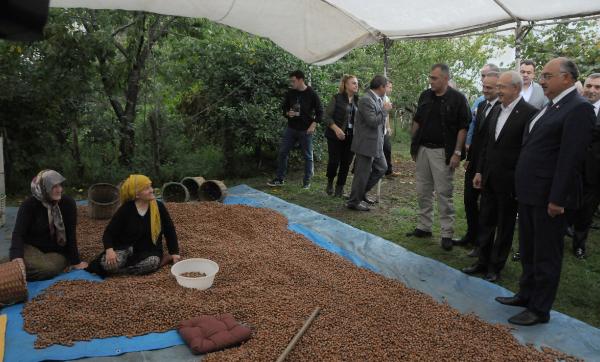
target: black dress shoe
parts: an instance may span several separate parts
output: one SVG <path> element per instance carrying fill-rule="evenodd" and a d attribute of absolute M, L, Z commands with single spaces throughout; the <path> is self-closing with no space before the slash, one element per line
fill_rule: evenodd
<path fill-rule="evenodd" d="M 477 247 L 473 248 L 467 255 L 469 257 L 478 257 L 479 255 L 479 248 Z"/>
<path fill-rule="evenodd" d="M 500 303 L 506 305 L 510 306 L 527 307 L 529 302 L 529 301 L 524 299 L 517 295 L 516 295 L 512 297 L 496 297 L 495 300 Z"/>
<path fill-rule="evenodd" d="M 453 239 L 453 244 L 456 246 L 466 246 L 474 243 L 472 241 L 469 237 L 468 239 L 466 236 L 460 239 Z"/>
<path fill-rule="evenodd" d="M 441 242 L 441 246 L 444 250 L 448 251 L 452 250 L 453 244 L 453 242 L 451 238 L 446 237 L 442 237 Z"/>
<path fill-rule="evenodd" d="M 487 270 L 487 267 L 481 264 L 477 263 L 470 266 L 461 269 L 462 272 L 470 275 L 480 273 L 482 273 Z"/>
<path fill-rule="evenodd" d="M 425 231 L 417 228 L 416 228 L 411 232 L 410 232 L 405 235 L 411 237 L 409 236 L 420 238 L 430 237 L 432 236 L 432 232 Z"/>
<path fill-rule="evenodd" d="M 582 260 L 584 259 L 586 255 L 585 254 L 585 250 L 582 248 L 576 248 L 574 252 L 575 257 L 578 259 Z"/>
<path fill-rule="evenodd" d="M 508 319 L 508 322 L 513 324 L 527 326 L 531 326 L 540 323 L 546 323 L 550 320 L 549 315 L 541 316 L 534 312 L 529 310 L 524 311 Z"/>
<path fill-rule="evenodd" d="M 489 282 L 495 283 L 496 282 L 500 279 L 500 273 L 494 272 L 489 272 L 485 275 L 484 279 Z"/>
<path fill-rule="evenodd" d="M 347 208 L 352 210 L 361 211 L 370 211 L 370 208 L 362 203 L 360 203 L 356 205 L 352 204 L 347 204 Z"/>
<path fill-rule="evenodd" d="M 516 262 L 516 261 L 520 261 L 521 259 L 519 251 L 518 251 L 514 253 L 512 257 L 512 260 Z"/>
<path fill-rule="evenodd" d="M 376 199 L 370 198 L 369 197 L 365 195 L 363 199 L 364 202 L 370 205 L 373 205 L 377 202 Z"/>

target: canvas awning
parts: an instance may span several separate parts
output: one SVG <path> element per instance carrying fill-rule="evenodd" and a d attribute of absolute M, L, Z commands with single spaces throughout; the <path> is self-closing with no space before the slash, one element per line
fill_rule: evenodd
<path fill-rule="evenodd" d="M 600 14 L 600 0 L 454 0 L 450 1 L 434 0 L 407 1 L 403 0 L 257 0 L 51 0 L 50 7 L 74 7 L 100 9 L 117 9 L 146 11 L 160 14 L 204 18 L 268 38 L 287 51 L 308 63 L 325 64 L 335 61 L 354 48 L 375 42 L 385 37 L 392 39 L 421 38 L 457 35 L 519 21 L 536 21 L 569 17 L 580 17 Z"/>

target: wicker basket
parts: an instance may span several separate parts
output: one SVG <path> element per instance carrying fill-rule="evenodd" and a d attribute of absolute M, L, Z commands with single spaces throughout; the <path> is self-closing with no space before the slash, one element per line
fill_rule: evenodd
<path fill-rule="evenodd" d="M 16 261 L 9 262 L 0 264 L 0 307 L 21 302 L 26 301 L 28 296 L 26 279 L 25 276 L 25 272 L 20 263 Z"/>
<path fill-rule="evenodd" d="M 182 184 L 188 189 L 190 196 L 190 200 L 198 200 L 199 198 L 199 190 L 201 186 L 205 181 L 204 177 L 199 176 L 197 177 L 184 177 L 181 181 Z"/>
<path fill-rule="evenodd" d="M 222 181 L 214 180 L 208 180 L 203 183 L 200 188 L 199 197 L 200 201 L 217 201 L 222 202 L 227 195 L 227 188 Z"/>
<path fill-rule="evenodd" d="M 188 190 L 186 186 L 181 183 L 175 182 L 168 182 L 163 185 L 161 193 L 162 194 L 162 198 L 164 202 L 188 202 L 190 199 L 190 195 Z"/>
<path fill-rule="evenodd" d="M 0 194 L 0 227 L 5 225 L 6 220 L 6 195 L 4 194 Z"/>
<path fill-rule="evenodd" d="M 107 219 L 111 218 L 118 208 L 120 203 L 119 190 L 116 186 L 106 183 L 99 183 L 91 186 L 88 190 L 89 214 L 90 218 L 95 219 Z"/>

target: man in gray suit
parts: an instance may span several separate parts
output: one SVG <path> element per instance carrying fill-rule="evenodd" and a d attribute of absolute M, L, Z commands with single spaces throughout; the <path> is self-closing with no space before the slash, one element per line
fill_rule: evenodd
<path fill-rule="evenodd" d="M 358 102 L 358 109 L 354 125 L 354 134 L 351 149 L 356 155 L 355 160 L 355 168 L 350 197 L 347 206 L 351 210 L 366 211 L 370 210 L 366 203 L 374 203 L 366 198 L 366 194 L 381 178 L 387 170 L 387 164 L 383 150 L 386 117 L 387 113 L 383 105 L 383 99 L 388 81 L 385 77 L 378 75 L 371 80 L 369 90 Z"/>
<path fill-rule="evenodd" d="M 535 77 L 535 63 L 531 60 L 524 60 L 520 62 L 520 74 L 523 80 L 523 87 L 521 91 L 521 95 L 525 101 L 532 105 L 539 110 L 548 100 L 545 96 L 542 88 L 539 84 L 534 81 Z"/>

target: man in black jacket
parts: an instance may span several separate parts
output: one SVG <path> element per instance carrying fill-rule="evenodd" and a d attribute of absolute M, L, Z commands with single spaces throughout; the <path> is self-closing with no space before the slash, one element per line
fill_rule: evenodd
<path fill-rule="evenodd" d="M 467 153 L 465 164 L 466 171 L 465 175 L 464 192 L 464 205 L 467 224 L 467 233 L 460 241 L 454 241 L 455 245 L 473 244 L 476 247 L 467 255 L 472 256 L 477 256 L 478 252 L 479 208 L 479 202 L 480 190 L 473 187 L 473 179 L 475 175 L 480 156 L 482 146 L 488 133 L 490 118 L 494 114 L 494 110 L 500 106 L 500 102 L 498 100 L 496 87 L 498 80 L 499 72 L 487 72 L 483 79 L 482 90 L 485 100 L 479 103 L 477 108 L 471 143 Z"/>
<path fill-rule="evenodd" d="M 510 318 L 509 323 L 521 325 L 531 325 L 549 322 L 551 308 L 555 298 L 560 278 L 564 245 L 563 238 L 566 232 L 565 209 L 574 209 L 580 206 L 582 195 L 582 185 L 581 168 L 590 139 L 595 119 L 593 107 L 589 102 L 578 94 L 575 85 L 579 75 L 577 67 L 571 60 L 564 58 L 555 58 L 546 64 L 540 76 L 540 83 L 549 102 L 526 126 L 522 147 L 515 173 L 515 188 L 518 201 L 520 251 L 522 267 L 522 273 L 517 294 L 511 297 L 496 297 L 497 302 L 507 305 L 527 307 L 524 311 Z"/>
<path fill-rule="evenodd" d="M 462 270 L 469 275 L 480 272 L 487 273 L 485 279 L 492 282 L 497 281 L 509 254 L 513 237 L 517 211 L 517 202 L 515 198 L 514 181 L 515 168 L 519 155 L 525 126 L 538 110 L 526 102 L 520 95 L 522 84 L 522 80 L 518 72 L 510 71 L 502 74 L 497 80 L 498 94 L 501 104 L 500 108 L 494 111 L 489 124 L 489 131 L 482 142 L 481 153 L 476 167 L 477 172 L 471 182 L 476 189 L 482 189 L 480 220 L 478 239 L 480 243 L 478 261 L 473 265 Z"/>
<path fill-rule="evenodd" d="M 463 94 L 448 86 L 450 74 L 447 64 L 434 64 L 431 69 L 429 80 L 431 88 L 421 93 L 413 121 L 412 132 L 411 155 L 416 164 L 416 184 L 419 208 L 419 219 L 417 227 L 406 236 L 423 237 L 430 237 L 432 234 L 434 190 L 438 200 L 441 235 L 441 246 L 446 250 L 450 250 L 453 244 L 452 239 L 454 231 L 455 210 L 453 203 L 453 186 L 454 172 L 459 165 L 464 156 L 464 144 L 471 115 L 466 98 Z"/>
<path fill-rule="evenodd" d="M 573 254 L 579 259 L 585 258 L 586 254 L 586 244 L 587 238 L 594 214 L 600 202 L 600 73 L 594 73 L 587 77 L 584 86 L 584 97 L 594 106 L 594 110 L 596 114 L 596 121 L 592 137 L 592 141 L 587 151 L 583 169 L 584 195 L 582 205 L 579 209 L 571 214 L 574 229 L 573 238 Z"/>
<path fill-rule="evenodd" d="M 313 151 L 312 138 L 318 123 L 322 121 L 323 109 L 319 97 L 313 89 L 305 84 L 305 77 L 302 71 L 298 70 L 290 73 L 290 81 L 292 88 L 287 92 L 282 105 L 282 109 L 284 116 L 288 118 L 288 123 L 282 139 L 278 157 L 278 165 L 276 177 L 271 181 L 267 183 L 270 186 L 282 186 L 287 172 L 287 166 L 289 153 L 296 143 L 300 143 L 305 161 L 305 169 L 303 183 L 303 188 L 307 190 L 310 186 L 310 181 L 313 174 Z"/>

